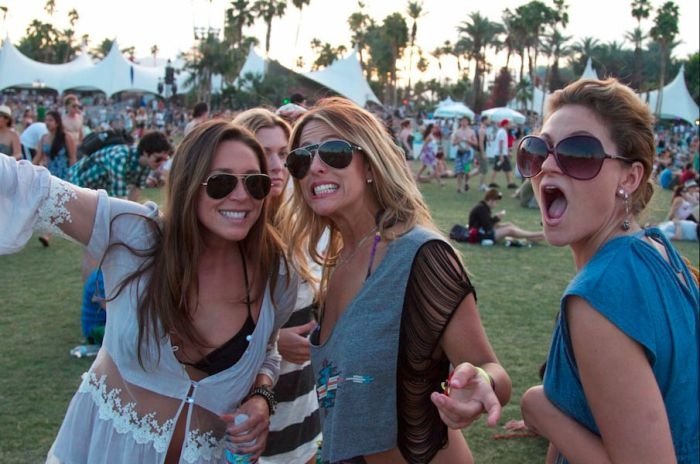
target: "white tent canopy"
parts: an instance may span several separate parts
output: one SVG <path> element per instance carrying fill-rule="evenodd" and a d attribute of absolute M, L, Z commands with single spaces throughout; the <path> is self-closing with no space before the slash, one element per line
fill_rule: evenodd
<path fill-rule="evenodd" d="M 684 74 L 684 65 L 682 65 L 675 79 L 663 88 L 660 118 L 673 119 L 679 118 L 693 125 L 700 116 L 700 109 L 691 96 L 686 86 Z M 655 113 L 658 96 L 658 89 L 641 95 L 642 100 L 646 101 L 651 111 Z"/>
<path fill-rule="evenodd" d="M 154 67 L 144 66 L 127 60 L 120 51 L 117 42 L 113 42 L 111 50 L 105 58 L 94 65 L 85 51 L 71 62 L 62 64 L 48 64 L 35 61 L 22 54 L 7 38 L 3 44 L 0 54 L 0 90 L 10 87 L 32 87 L 51 88 L 61 93 L 69 89 L 93 89 L 101 91 L 110 96 L 121 91 L 132 90 L 157 93 L 159 79 L 164 77 L 165 66 Z"/>
<path fill-rule="evenodd" d="M 247 75 L 260 76 L 258 77 L 263 78 L 265 74 L 265 59 L 255 50 L 254 46 L 251 45 L 248 55 L 237 77 L 234 82 L 234 86 L 238 87 L 240 86 L 245 89 L 251 84 L 243 79 Z"/>
<path fill-rule="evenodd" d="M 303 76 L 320 84 L 351 100 L 360 106 L 365 106 L 367 102 L 373 102 L 381 106 L 381 103 L 372 90 L 366 80 L 359 61 L 357 57 L 357 50 L 354 50 L 347 58 L 335 60 L 331 65 L 324 69 L 319 71 L 303 73 Z"/>
<path fill-rule="evenodd" d="M 599 77 L 596 70 L 592 67 L 592 61 L 590 57 L 587 60 L 585 68 L 580 78 L 578 79 L 594 79 L 598 81 Z"/>
<path fill-rule="evenodd" d="M 80 74 L 94 66 L 87 55 L 81 55 L 71 62 L 63 64 L 46 64 L 35 61 L 22 54 L 7 38 L 3 44 L 0 54 L 0 89 L 11 87 L 47 87 L 55 89 L 61 92 L 77 85 L 71 85 L 72 81 Z"/>
<path fill-rule="evenodd" d="M 434 117 L 453 118 L 465 116 L 473 121 L 475 114 L 471 109 L 461 102 L 454 102 L 450 103 L 444 104 L 439 104 L 434 113 L 433 114 Z"/>
<path fill-rule="evenodd" d="M 498 123 L 506 119 L 516 124 L 524 124 L 526 120 L 526 116 L 521 113 L 510 108 L 504 107 L 495 107 L 482 111 L 481 116 L 488 116 L 491 121 Z"/>

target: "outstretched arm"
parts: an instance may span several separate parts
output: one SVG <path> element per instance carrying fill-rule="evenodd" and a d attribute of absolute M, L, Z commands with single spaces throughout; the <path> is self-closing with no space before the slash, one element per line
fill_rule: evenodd
<path fill-rule="evenodd" d="M 432 398 L 439 410 L 444 422 L 452 428 L 464 428 L 480 417 L 483 412 L 488 415 L 487 422 L 489 426 L 494 426 L 500 417 L 501 407 L 509 401 L 511 393 L 511 380 L 499 362 L 489 342 L 479 316 L 474 296 L 471 292 L 464 299 L 450 321 L 441 341 L 441 345 L 451 362 L 456 367 L 449 380 L 449 395 L 434 393 Z"/>
<path fill-rule="evenodd" d="M 52 176 L 45 168 L 36 166 L 26 161 L 17 161 L 5 155 L 0 155 L 0 255 L 19 251 L 31 237 L 33 230 L 46 230 L 52 233 L 64 234 L 85 245 L 89 241 L 93 227 L 97 202 L 97 192 L 77 187 Z"/>

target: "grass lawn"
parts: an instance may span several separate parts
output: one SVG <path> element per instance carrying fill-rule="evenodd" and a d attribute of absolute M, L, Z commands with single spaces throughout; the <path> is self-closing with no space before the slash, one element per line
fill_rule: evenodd
<path fill-rule="evenodd" d="M 0 372 L 4 373 L 0 378 L 0 463 L 41 463 L 56 434 L 69 401 L 80 382 L 80 374 L 88 369 L 90 360 L 70 358 L 68 351 L 81 341 L 80 324 L 81 279 L 80 272 L 81 249 L 71 242 L 54 239 L 46 250 L 34 237 L 21 253 L 0 257 Z M 550 335 L 560 296 L 575 271 L 568 248 L 556 248 L 545 244 L 527 248 L 486 247 L 457 244 L 472 277 L 485 327 L 499 358 L 513 379 L 513 397 L 500 422 L 519 417 L 519 399 L 523 391 L 538 382 L 537 372 L 546 355 Z M 537 438 L 494 439 L 494 434 L 505 432 L 502 428 L 488 430 L 481 421 L 465 432 L 478 463 L 543 463 L 546 442 Z M 465 223 L 470 208 L 482 197 L 474 188 L 465 194 L 456 194 L 453 180 L 448 180 L 445 189 L 428 183 L 421 186 L 438 226 L 446 233 L 454 223 Z M 504 190 L 505 195 L 500 207 L 507 210 L 506 219 L 526 228 L 537 229 L 539 224 L 539 211 L 522 209 Z M 670 205 L 670 192 L 658 192 L 650 208 L 647 220 L 660 221 Z M 678 243 L 679 250 L 697 266 L 699 259 L 696 243 Z M 150 190 L 145 194 L 159 202 L 161 192 Z"/>

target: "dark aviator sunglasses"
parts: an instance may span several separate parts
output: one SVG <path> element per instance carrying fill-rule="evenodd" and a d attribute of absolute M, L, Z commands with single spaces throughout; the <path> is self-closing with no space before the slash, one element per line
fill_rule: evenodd
<path fill-rule="evenodd" d="M 216 200 L 222 199 L 234 191 L 240 180 L 242 182 L 247 193 L 256 200 L 262 200 L 269 194 L 271 187 L 271 180 L 268 175 L 259 173 L 254 174 L 238 175 L 222 173 L 217 173 L 209 176 L 201 185 L 206 187 L 206 192 L 209 197 Z"/>
<path fill-rule="evenodd" d="M 318 144 L 314 144 L 292 150 L 287 157 L 285 165 L 289 171 L 291 175 L 297 179 L 303 179 L 309 172 L 315 154 L 317 154 L 324 163 L 330 167 L 336 169 L 343 169 L 348 167 L 351 163 L 354 150 L 362 151 L 362 148 L 347 141 L 343 140 L 328 140 Z"/>
<path fill-rule="evenodd" d="M 534 177 L 541 172 L 543 164 L 549 154 L 553 155 L 558 166 L 565 175 L 578 180 L 589 180 L 594 178 L 599 174 L 605 159 L 617 159 L 630 163 L 634 161 L 617 155 L 610 155 L 606 153 L 600 140 L 590 135 L 574 135 L 561 140 L 552 148 L 545 139 L 538 136 L 525 136 L 519 143 L 516 156 L 518 168 L 523 177 L 528 178 Z"/>

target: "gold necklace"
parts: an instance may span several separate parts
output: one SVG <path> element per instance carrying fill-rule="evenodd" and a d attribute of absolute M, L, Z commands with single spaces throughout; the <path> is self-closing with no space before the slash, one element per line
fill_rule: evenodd
<path fill-rule="evenodd" d="M 334 266 L 334 270 L 336 270 L 346 263 L 352 259 L 357 252 L 361 249 L 363 244 L 371 237 L 373 236 L 377 230 L 376 226 L 371 230 L 364 236 L 362 238 L 357 244 L 355 248 L 351 254 L 347 258 L 339 260 Z M 342 248 L 341 251 L 342 253 Z"/>

